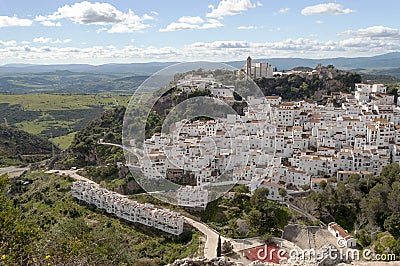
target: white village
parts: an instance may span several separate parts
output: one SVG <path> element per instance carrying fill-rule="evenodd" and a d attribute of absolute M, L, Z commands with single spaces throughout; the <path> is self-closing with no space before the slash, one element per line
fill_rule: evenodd
<path fill-rule="evenodd" d="M 140 168 L 147 179 L 154 180 L 166 179 L 173 182 L 184 176 L 192 176 L 196 185 L 182 185 L 176 192 L 178 203 L 181 207 L 195 208 L 204 210 L 210 200 L 210 187 L 229 184 L 241 184 L 247 186 L 252 194 L 257 188 L 268 188 L 268 200 L 284 203 L 291 198 L 302 197 L 310 190 L 321 192 L 329 177 L 335 176 L 338 182 L 346 182 L 350 176 L 356 174 L 364 178 L 379 174 L 384 166 L 394 162 L 400 163 L 400 107 L 395 101 L 394 95 L 385 94 L 387 89 L 383 84 L 355 84 L 355 92 L 351 94 L 341 93 L 335 96 L 343 101 L 339 107 L 328 101 L 326 105 L 304 100 L 300 101 L 284 102 L 280 96 L 250 97 L 246 99 L 248 106 L 244 110 L 244 115 L 227 114 L 225 118 L 184 120 L 176 122 L 170 134 L 156 133 L 146 140 L 143 147 L 144 156 L 140 161 Z M 159 209 L 150 204 L 141 204 L 95 184 L 83 181 L 76 181 L 72 188 L 74 198 L 87 202 L 129 221 L 146 225 L 177 236 L 183 232 L 184 217 L 168 209 Z M 303 249 L 316 248 L 323 253 L 329 245 L 335 246 L 337 240 L 345 239 L 345 248 L 356 248 L 356 240 L 337 223 L 333 222 L 323 228 L 288 225 L 281 237 Z M 189 74 L 175 83 L 178 91 L 189 92 L 209 90 L 211 98 L 219 99 L 228 104 L 234 103 L 234 86 L 226 86 L 215 79 L 212 74 Z M 251 62 L 249 57 L 246 65 L 236 75 L 241 78 L 262 77 L 270 78 L 274 75 L 288 75 L 293 73 L 272 72 L 273 68 L 268 64 Z M 317 69 L 311 72 L 298 71 L 294 74 L 309 77 L 321 74 Z M 230 180 L 219 180 L 222 173 L 229 173 Z"/>
<path fill-rule="evenodd" d="M 320 183 L 327 181 L 327 176 L 336 176 L 338 182 L 345 182 L 350 175 L 358 174 L 364 177 L 373 174 L 379 174 L 384 166 L 394 162 L 400 163 L 400 109 L 394 101 L 394 95 L 386 94 L 386 87 L 381 84 L 355 84 L 356 90 L 354 94 L 340 94 L 343 101 L 341 107 L 335 107 L 330 103 L 323 105 L 308 101 L 284 102 L 280 96 L 267 96 L 263 98 L 247 98 L 248 106 L 244 116 L 230 114 L 218 120 L 208 120 L 180 121 L 175 124 L 175 132 L 170 135 L 157 133 L 145 142 L 145 156 L 143 160 L 142 170 L 147 178 L 154 179 L 166 178 L 172 181 L 189 170 L 194 174 L 198 189 L 184 186 L 179 194 L 183 205 L 188 206 L 206 206 L 207 191 L 202 189 L 218 181 L 219 173 L 232 170 L 232 182 L 246 184 L 252 192 L 259 187 L 267 187 L 270 191 L 269 200 L 283 201 L 278 189 L 286 189 L 288 197 L 300 194 L 309 188 L 317 191 L 321 190 Z M 233 99 L 233 89 L 217 82 L 209 75 L 205 77 L 192 75 L 188 75 L 176 85 L 181 90 L 210 90 L 212 96 L 230 103 Z M 253 66 L 252 72 L 267 73 Z M 312 72 L 307 75 L 318 75 L 318 72 Z M 265 69 L 270 67 L 265 63 Z"/>

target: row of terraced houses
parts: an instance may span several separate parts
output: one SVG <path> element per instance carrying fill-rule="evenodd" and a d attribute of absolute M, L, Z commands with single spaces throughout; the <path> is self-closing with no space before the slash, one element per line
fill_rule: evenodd
<path fill-rule="evenodd" d="M 108 190 L 98 185 L 99 184 L 83 181 L 77 181 L 73 183 L 72 190 L 72 195 L 78 199 L 94 205 L 99 208 L 106 210 L 107 213 L 114 214 L 118 217 L 132 222 L 141 224 L 158 229 L 167 233 L 175 235 L 179 235 L 183 232 L 184 218 L 179 213 L 166 209 L 155 208 L 152 204 L 147 203 L 143 204 L 137 202 L 117 193 Z"/>

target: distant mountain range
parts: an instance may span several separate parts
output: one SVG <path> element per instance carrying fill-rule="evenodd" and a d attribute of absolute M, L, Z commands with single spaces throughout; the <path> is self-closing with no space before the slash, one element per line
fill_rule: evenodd
<path fill-rule="evenodd" d="M 176 63 L 172 62 L 153 62 L 149 63 L 141 63 L 119 64 L 90 65 L 88 64 L 68 64 L 46 65 L 17 64 L 11 64 L 0 66 L 0 74 L 15 74 L 34 73 L 38 73 L 60 71 L 66 71 L 82 73 L 96 73 L 105 74 L 116 73 L 123 74 L 146 75 L 150 75 L 162 69 Z"/>
<path fill-rule="evenodd" d="M 319 64 L 325 65 L 325 66 L 330 64 L 335 66 L 336 68 L 344 70 L 363 69 L 371 69 L 392 68 L 396 68 L 400 67 L 400 51 L 395 53 L 388 53 L 383 55 L 368 57 L 342 58 L 344 57 L 335 58 L 321 59 L 286 58 L 279 58 L 263 59 L 257 60 L 267 62 L 281 70 L 287 70 L 292 69 L 299 66 L 306 67 L 310 67 L 315 68 Z M 241 63 L 240 67 L 243 66 L 243 62 L 237 62 Z M 233 65 L 233 62 L 229 63 Z"/>
<path fill-rule="evenodd" d="M 63 71 L 65 70 L 75 72 L 98 73 L 104 74 L 109 73 L 124 73 L 138 75 L 150 75 L 160 70 L 178 62 L 153 62 L 149 63 L 112 64 L 97 65 L 81 64 L 49 65 L 14 64 L 0 66 L 0 74 L 31 73 L 37 73 L 57 71 Z M 331 64 L 340 69 L 347 70 L 381 69 L 400 68 L 400 52 L 395 52 L 376 56 L 368 57 L 342 58 L 315 59 L 293 58 L 271 58 L 253 59 L 256 61 L 267 62 L 281 70 L 289 70 L 299 66 L 315 68 L 318 64 L 327 65 Z M 245 60 L 241 61 L 233 61 L 225 63 L 237 68 L 241 68 L 245 64 Z"/>

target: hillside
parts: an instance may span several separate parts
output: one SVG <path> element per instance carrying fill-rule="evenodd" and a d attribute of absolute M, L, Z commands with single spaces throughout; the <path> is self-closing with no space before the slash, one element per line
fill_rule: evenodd
<path fill-rule="evenodd" d="M 35 70 L 30 70 L 33 72 L 23 73 L 9 73 L 0 75 L 0 93 L 19 93 L 61 93 L 65 92 L 72 93 L 99 93 L 103 92 L 126 93 L 132 94 L 148 76 L 146 75 L 141 75 L 131 74 L 123 72 L 107 74 L 106 73 L 100 74 L 96 73 L 76 72 L 65 70 L 55 70 L 50 67 L 47 72 L 36 73 Z"/>
<path fill-rule="evenodd" d="M 65 176 L 57 176 L 40 172 L 33 172 L 16 179 L 9 179 L 5 176 L 0 176 L 0 265 L 64 265 L 68 266 L 83 265 L 120 265 L 155 266 L 168 264 L 179 258 L 194 256 L 198 249 L 199 234 L 188 230 L 178 237 L 174 237 L 151 228 L 131 223 L 108 214 L 104 211 L 80 202 L 72 197 L 70 188 L 73 180 Z"/>
<path fill-rule="evenodd" d="M 123 194 L 134 194 L 139 192 L 143 192 L 126 166 L 117 167 L 117 162 L 125 162 L 124 154 L 122 149 L 118 147 L 101 145 L 97 142 L 102 138 L 105 142 L 118 144 L 122 143 L 122 131 L 123 119 L 125 112 L 125 107 L 118 107 L 103 112 L 99 117 L 88 123 L 86 127 L 76 133 L 70 146 L 53 160 L 49 162 L 49 167 L 56 169 L 69 169 L 72 167 L 84 168 L 80 173 L 98 183 L 100 183 L 108 188 Z"/>
<path fill-rule="evenodd" d="M 275 78 L 273 79 L 267 79 L 263 78 L 256 80 L 258 85 L 266 96 L 271 95 L 279 95 L 285 100 L 313 99 L 320 100 L 324 95 L 337 92 L 349 92 L 354 89 L 354 84 L 363 81 L 360 75 L 356 73 L 339 70 L 330 65 L 326 67 L 322 67 L 318 75 L 299 75 L 293 74 Z"/>
<path fill-rule="evenodd" d="M 39 161 L 52 155 L 52 146 L 51 142 L 46 139 L 14 128 L 6 127 L 4 125 L 0 125 L 0 165 L 10 165 L 23 164 L 35 162 Z M 53 148 L 55 153 L 59 153 L 59 148 L 55 146 Z"/>
<path fill-rule="evenodd" d="M 99 140 L 102 139 L 106 142 L 115 143 L 122 143 L 122 126 L 125 109 L 124 107 L 117 107 L 113 109 L 105 111 L 98 117 L 90 122 L 81 130 L 76 134 L 69 148 L 64 153 L 63 163 L 67 169 L 68 167 L 74 166 L 105 165 L 109 163 L 115 163 L 123 160 L 123 151 L 117 147 L 111 147 L 97 144 Z"/>
<path fill-rule="evenodd" d="M 92 120 L 99 116 L 103 111 L 114 107 L 117 105 L 126 106 L 131 96 L 108 94 L 93 95 L 79 94 L 0 94 L 0 121 L 2 122 L 6 119 L 9 125 L 36 135 L 40 135 L 49 138 L 53 137 L 55 142 L 63 148 L 68 147 L 75 133 L 83 128 Z"/>

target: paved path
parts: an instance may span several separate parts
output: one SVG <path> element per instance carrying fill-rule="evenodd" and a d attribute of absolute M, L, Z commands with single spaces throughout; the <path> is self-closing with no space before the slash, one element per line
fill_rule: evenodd
<path fill-rule="evenodd" d="M 204 249 L 204 257 L 208 259 L 211 259 L 217 257 L 217 250 L 218 240 L 219 234 L 211 228 L 203 223 L 194 220 L 190 218 L 185 216 L 185 222 L 193 226 L 194 227 L 206 236 L 206 241 Z M 222 236 L 221 236 L 221 243 L 222 243 L 226 240 L 230 240 L 226 238 Z"/>
<path fill-rule="evenodd" d="M 0 168 L 0 175 L 7 174 L 8 174 L 10 178 L 16 177 L 21 175 L 24 171 L 28 171 L 31 169 L 27 167 L 23 168 L 20 168 L 12 166 L 10 167 Z"/>
<path fill-rule="evenodd" d="M 46 172 L 47 173 L 49 173 L 61 175 L 67 175 L 75 179 L 75 180 L 84 181 L 92 183 L 96 183 L 95 182 L 89 179 L 78 174 L 76 172 L 80 170 L 51 170 Z"/>
<path fill-rule="evenodd" d="M 139 149 L 134 147 L 128 148 L 120 144 L 110 143 L 104 142 L 101 138 L 98 142 L 98 144 L 102 145 L 118 147 L 122 149 L 127 152 L 136 156 L 138 160 L 138 164 L 136 165 L 134 165 L 129 162 L 128 166 L 137 168 L 141 168 L 142 165 L 143 151 Z"/>
<path fill-rule="evenodd" d="M 185 216 L 185 221 L 194 227 L 206 236 L 206 241 L 204 249 L 204 258 L 211 259 L 217 257 L 217 250 L 219 233 L 205 224 L 201 222 L 196 221 L 190 218 Z M 246 249 L 262 245 L 265 244 L 257 238 L 245 239 L 232 239 L 221 236 L 221 244 L 225 241 L 230 241 L 233 246 L 233 252 L 239 252 Z"/>

